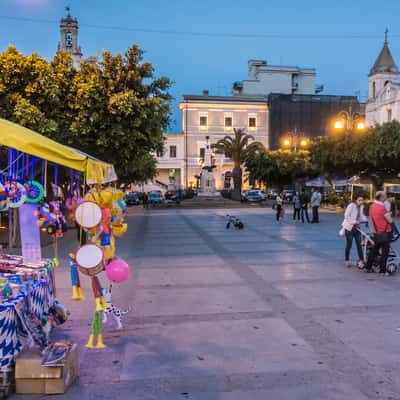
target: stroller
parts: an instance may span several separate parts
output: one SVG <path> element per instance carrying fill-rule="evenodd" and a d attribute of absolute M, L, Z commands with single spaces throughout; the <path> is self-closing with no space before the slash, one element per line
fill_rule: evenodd
<path fill-rule="evenodd" d="M 398 269 L 400 265 L 400 256 L 396 249 L 392 246 L 390 246 L 388 258 L 387 257 L 386 271 L 391 275 L 395 273 Z M 367 260 L 370 252 L 374 244 L 373 237 L 373 233 L 364 231 L 359 228 L 358 230 L 361 234 L 362 238 L 362 243 L 363 254 L 364 260 Z M 380 269 L 379 263 L 379 259 L 380 255 L 374 260 L 372 265 L 372 269 L 375 273 L 379 273 Z M 390 242 L 394 243 L 399 239 L 400 235 L 395 235 Z M 364 264 L 358 264 L 359 269 L 364 269 Z M 365 226 L 368 226 L 367 222 Z"/>
<path fill-rule="evenodd" d="M 244 224 L 240 221 L 240 219 L 236 217 L 231 215 L 227 215 L 228 221 L 226 225 L 226 229 L 229 229 L 232 224 L 236 229 L 241 230 L 244 228 Z"/>

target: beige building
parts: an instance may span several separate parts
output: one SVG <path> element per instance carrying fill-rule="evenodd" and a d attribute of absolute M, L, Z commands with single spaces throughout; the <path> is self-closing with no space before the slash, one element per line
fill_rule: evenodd
<path fill-rule="evenodd" d="M 184 96 L 179 106 L 182 114 L 182 134 L 165 134 L 164 154 L 157 154 L 158 168 L 159 172 L 154 183 L 164 187 L 189 188 L 196 188 L 205 162 L 205 151 L 207 139 L 211 145 L 227 135 L 233 135 L 234 128 L 242 128 L 267 147 L 269 142 L 268 133 L 268 108 L 266 98 L 262 96 L 245 97 L 241 96 L 211 96 L 205 91 L 201 96 Z M 213 171 L 217 190 L 224 189 L 225 174 L 232 171 L 233 165 L 232 160 L 222 155 L 212 154 L 212 164 L 216 166 Z"/>
<path fill-rule="evenodd" d="M 204 164 L 205 151 L 207 136 L 211 145 L 227 135 L 233 135 L 233 128 L 242 128 L 267 147 L 269 142 L 268 133 L 268 108 L 265 96 L 253 96 L 249 97 L 237 96 L 209 96 L 207 91 L 203 91 L 203 95 L 195 96 L 184 96 L 179 106 L 182 113 L 182 128 L 184 139 L 185 160 L 184 187 L 196 187 Z M 232 160 L 227 158 L 223 155 L 213 155 L 214 175 L 217 190 L 224 189 L 225 172 L 230 172 L 233 167 Z"/>

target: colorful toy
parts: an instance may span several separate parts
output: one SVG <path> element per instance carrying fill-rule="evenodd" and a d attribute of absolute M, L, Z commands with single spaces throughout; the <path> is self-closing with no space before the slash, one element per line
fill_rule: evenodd
<path fill-rule="evenodd" d="M 31 204 L 35 204 L 38 203 L 43 200 L 44 194 L 44 188 L 39 182 L 31 180 L 33 181 L 29 181 L 25 184 L 26 192 L 26 202 Z"/>
<path fill-rule="evenodd" d="M 119 283 L 123 282 L 127 280 L 129 276 L 129 268 L 128 264 L 124 261 L 120 259 L 115 259 L 108 263 L 106 267 L 106 274 L 108 278 L 110 281 Z"/>
<path fill-rule="evenodd" d="M 103 295 L 107 303 L 108 308 L 107 309 L 103 311 L 103 315 L 102 324 L 107 323 L 108 317 L 111 314 L 115 320 L 117 325 L 118 330 L 123 328 L 122 321 L 122 317 L 130 311 L 129 309 L 125 310 L 123 310 L 112 303 L 112 299 L 111 294 L 112 287 L 111 284 L 109 289 L 103 289 Z"/>
<path fill-rule="evenodd" d="M 80 284 L 80 280 L 78 271 L 78 267 L 75 261 L 75 255 L 71 253 L 69 255 L 69 261 L 71 278 L 72 288 L 72 300 L 78 301 L 82 301 L 85 300 Z"/>
<path fill-rule="evenodd" d="M 103 342 L 102 333 L 102 323 L 100 315 L 100 312 L 96 311 L 95 311 L 93 319 L 90 333 L 88 341 L 86 345 L 86 347 L 91 349 L 100 348 L 104 348 L 106 347 Z M 97 337 L 97 342 L 95 346 L 94 344 L 94 340 L 96 335 Z"/>

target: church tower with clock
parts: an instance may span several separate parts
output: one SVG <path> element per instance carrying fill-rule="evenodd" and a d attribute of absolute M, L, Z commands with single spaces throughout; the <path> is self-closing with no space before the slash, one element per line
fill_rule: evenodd
<path fill-rule="evenodd" d="M 67 13 L 66 17 L 61 19 L 60 28 L 61 40 L 58 46 L 58 51 L 66 52 L 70 54 L 72 59 L 72 63 L 75 69 L 79 69 L 82 56 L 82 52 L 80 47 L 78 44 L 78 23 L 77 19 L 71 17 L 70 10 L 69 6 L 66 9 Z"/>

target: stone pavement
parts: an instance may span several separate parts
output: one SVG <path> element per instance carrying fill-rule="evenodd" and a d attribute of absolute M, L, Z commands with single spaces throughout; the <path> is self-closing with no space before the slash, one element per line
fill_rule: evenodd
<path fill-rule="evenodd" d="M 85 289 L 88 302 L 71 303 L 67 268 L 59 268 L 57 276 L 59 298 L 70 306 L 72 317 L 58 335 L 76 340 L 80 346 L 80 380 L 63 398 L 69 399 L 196 400 L 311 400 L 315 399 L 334 400 L 400 399 L 399 355 L 400 351 L 399 284 L 400 276 L 382 277 L 343 267 L 344 239 L 338 236 L 342 215 L 323 213 L 320 225 L 294 224 L 288 217 L 282 225 L 276 224 L 271 210 L 256 208 L 236 209 L 231 212 L 241 217 L 246 227 L 243 231 L 225 228 L 227 210 L 216 209 L 198 210 L 150 210 L 145 212 L 140 208 L 132 208 L 128 217 L 129 231 L 118 243 L 118 255 L 130 262 L 132 272 L 130 282 L 113 287 L 115 305 L 134 308 L 124 317 L 125 330 L 117 331 L 112 320 L 104 327 L 107 348 L 103 350 L 88 350 L 84 347 L 90 327 L 93 305 L 89 289 Z M 83 276 L 84 287 L 89 288 L 89 281 Z M 14 396 L 18 399 L 31 397 Z"/>

